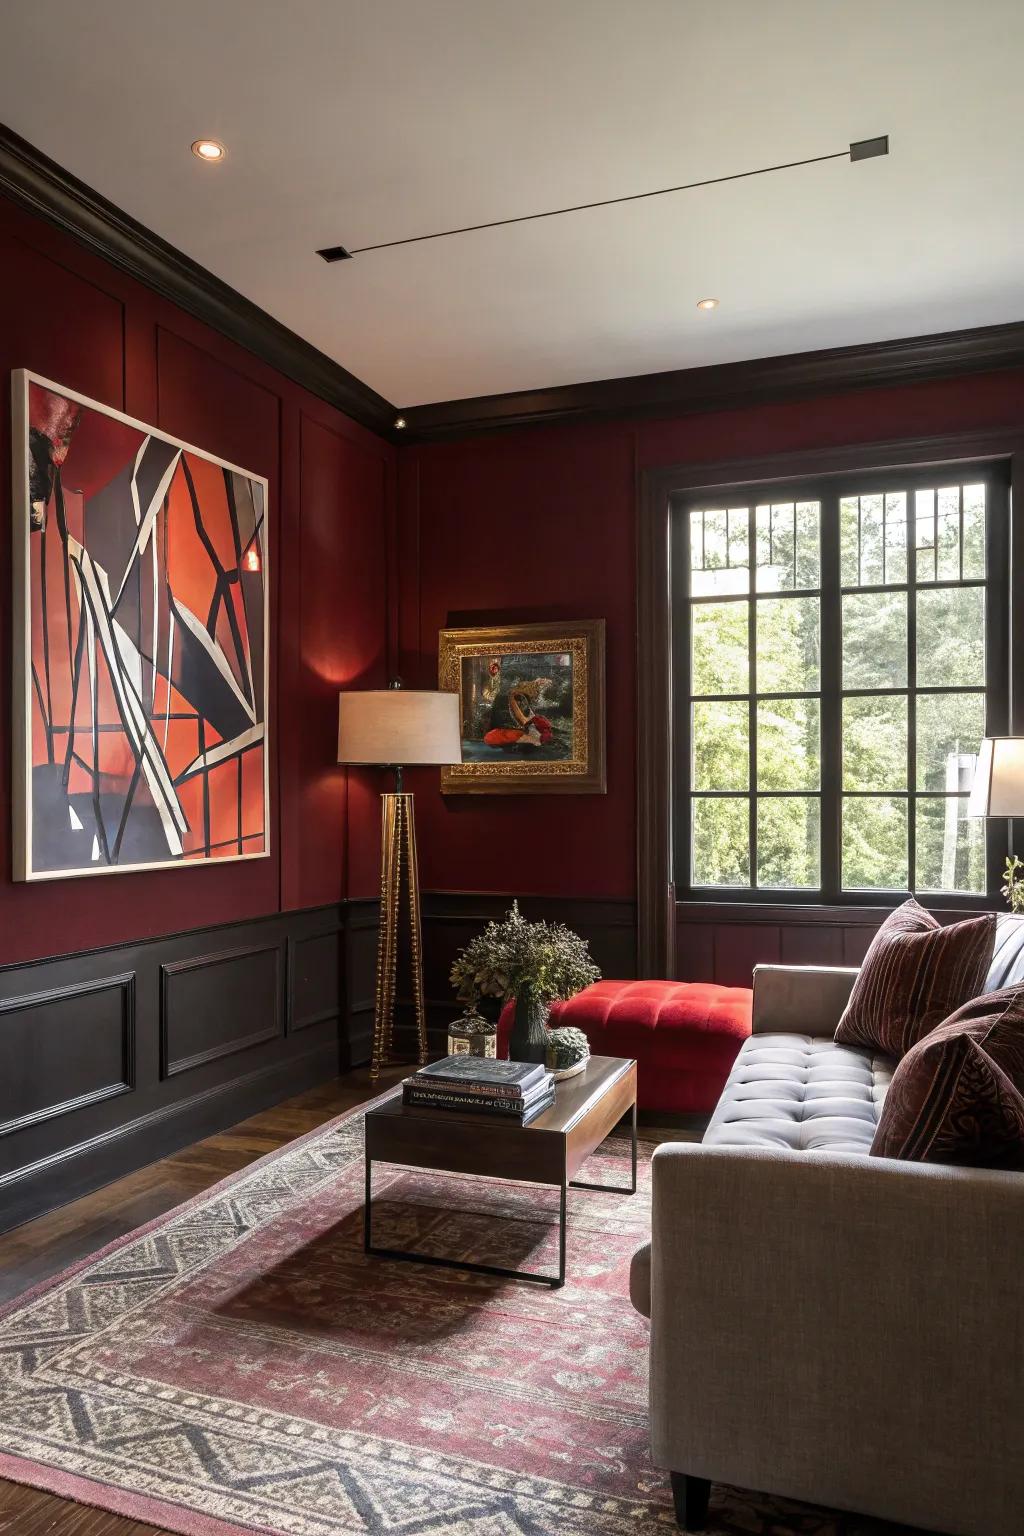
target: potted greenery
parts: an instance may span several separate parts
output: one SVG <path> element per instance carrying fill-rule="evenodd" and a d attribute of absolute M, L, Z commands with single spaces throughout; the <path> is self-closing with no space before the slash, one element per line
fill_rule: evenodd
<path fill-rule="evenodd" d="M 451 980 L 460 1001 L 473 1006 L 482 998 L 516 999 L 515 1019 L 510 1044 L 510 1056 L 514 1061 L 545 1062 L 548 1043 L 546 1020 L 551 1001 L 568 998 L 599 979 L 601 973 L 591 960 L 587 943 L 563 924 L 525 921 L 515 902 L 502 922 L 492 922 L 461 950 L 451 969 Z"/>
<path fill-rule="evenodd" d="M 578 1074 L 586 1068 L 590 1053 L 589 1039 L 583 1031 L 573 1026 L 562 1026 L 548 1031 L 547 1042 L 547 1065 L 557 1081 Z"/>

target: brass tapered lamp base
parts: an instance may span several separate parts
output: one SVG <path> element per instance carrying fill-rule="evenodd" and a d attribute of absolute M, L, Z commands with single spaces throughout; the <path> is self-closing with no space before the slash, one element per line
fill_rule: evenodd
<path fill-rule="evenodd" d="M 417 1055 L 420 1066 L 427 1062 L 427 1040 L 422 965 L 422 937 L 419 881 L 412 793 L 394 792 L 382 794 L 382 847 L 381 892 L 374 1028 L 370 1073 L 372 1080 L 377 1078 L 382 1067 L 391 1062 L 393 1051 L 394 1019 L 400 928 L 403 906 L 408 916 L 413 999 L 417 1033 Z"/>

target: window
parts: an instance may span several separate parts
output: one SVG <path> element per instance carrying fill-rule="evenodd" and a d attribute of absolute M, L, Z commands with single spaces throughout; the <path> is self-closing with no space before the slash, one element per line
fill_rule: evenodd
<path fill-rule="evenodd" d="M 850 900 L 909 891 L 979 899 L 993 888 L 998 859 L 988 855 L 986 823 L 964 815 L 980 738 L 1004 729 L 1007 709 L 1007 479 L 1001 465 L 969 465 L 780 487 L 730 489 L 674 500 L 672 523 L 676 769 L 676 886 L 703 895 L 758 894 L 764 899 Z"/>

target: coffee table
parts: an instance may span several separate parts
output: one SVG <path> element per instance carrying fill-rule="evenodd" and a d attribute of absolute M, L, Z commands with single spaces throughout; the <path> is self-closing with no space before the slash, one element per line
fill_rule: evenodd
<path fill-rule="evenodd" d="M 592 1055 L 584 1072 L 557 1084 L 555 1103 L 527 1127 L 497 1117 L 403 1104 L 401 1091 L 365 1114 L 365 1174 L 364 1249 L 367 1254 L 543 1283 L 557 1289 L 564 1285 L 566 1266 L 566 1208 L 568 1187 L 635 1194 L 637 1174 L 636 1061 Z M 372 1242 L 372 1171 L 374 1161 L 556 1187 L 560 1192 L 558 1276 L 375 1246 Z M 590 1184 L 572 1177 L 625 1114 L 631 1111 L 631 1182 L 628 1187 Z"/>

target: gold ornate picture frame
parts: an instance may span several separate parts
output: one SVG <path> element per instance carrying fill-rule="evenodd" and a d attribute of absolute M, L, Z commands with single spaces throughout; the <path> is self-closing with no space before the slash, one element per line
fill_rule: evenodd
<path fill-rule="evenodd" d="M 463 763 L 442 769 L 442 793 L 606 793 L 605 710 L 605 624 L 604 619 L 444 630 L 439 635 L 439 688 L 459 694 L 462 726 Z"/>

